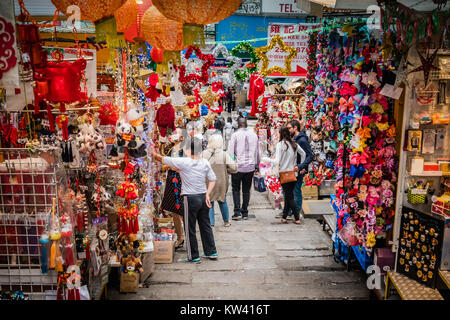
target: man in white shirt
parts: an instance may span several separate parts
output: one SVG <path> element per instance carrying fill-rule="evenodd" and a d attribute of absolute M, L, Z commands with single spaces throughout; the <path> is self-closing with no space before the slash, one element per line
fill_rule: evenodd
<path fill-rule="evenodd" d="M 248 219 L 248 206 L 250 198 L 250 191 L 255 170 L 259 169 L 260 158 L 259 141 L 258 137 L 254 131 L 247 128 L 247 119 L 241 116 L 238 120 L 238 130 L 232 134 L 229 144 L 228 152 L 238 165 L 238 172 L 232 175 L 232 185 L 234 208 L 234 214 L 231 219 L 235 220 Z M 241 184 L 242 186 L 242 207 L 240 202 Z"/>
<path fill-rule="evenodd" d="M 188 136 L 184 144 L 184 152 L 187 157 L 179 158 L 163 157 L 159 154 L 152 152 L 152 156 L 157 160 L 180 171 L 181 180 L 183 181 L 182 186 L 181 195 L 184 199 L 184 207 L 185 211 L 184 215 L 185 235 L 187 246 L 187 252 L 188 258 L 184 261 L 199 263 L 200 260 L 196 235 L 196 221 L 198 221 L 204 252 L 204 256 L 211 259 L 217 259 L 218 255 L 215 245 L 213 232 L 210 224 L 209 211 L 211 205 L 209 197 L 215 185 L 216 177 L 208 161 L 202 158 L 202 142 L 200 138 Z M 205 185 L 208 179 L 208 186 Z"/>

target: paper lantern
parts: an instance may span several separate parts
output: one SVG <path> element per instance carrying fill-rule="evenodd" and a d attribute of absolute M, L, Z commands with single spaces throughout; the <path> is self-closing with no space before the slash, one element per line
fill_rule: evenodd
<path fill-rule="evenodd" d="M 134 42 L 137 41 L 144 41 L 142 31 L 142 26 L 141 28 L 143 17 L 148 8 L 152 6 L 152 2 L 149 0 L 140 0 L 140 2 L 137 2 L 138 6 L 138 13 L 135 20 L 131 26 L 126 30 L 124 32 L 124 36 L 126 41 Z"/>
<path fill-rule="evenodd" d="M 154 47 L 153 47 L 150 52 L 150 55 L 153 61 L 157 63 L 162 63 L 164 59 L 164 54 L 163 56 L 164 51 L 161 49 Z"/>
<path fill-rule="evenodd" d="M 81 19 L 84 20 L 89 20 L 94 22 L 106 17 L 112 16 L 116 10 L 120 8 L 127 0 L 51 0 L 52 2 L 59 11 L 67 15 L 67 9 L 70 5 L 74 5 L 80 7 Z"/>
<path fill-rule="evenodd" d="M 203 26 L 209 24 L 220 21 L 228 17 L 236 11 L 241 4 L 242 0 L 157 0 L 153 0 L 152 3 L 166 18 L 183 23 L 183 37 L 185 45 L 192 45 L 195 41 L 199 42 L 202 47 L 204 47 L 204 41 Z"/>
<path fill-rule="evenodd" d="M 168 19 L 159 12 L 156 7 L 152 6 L 145 13 L 142 19 L 142 25 L 141 23 L 143 37 L 148 43 L 154 47 L 169 51 L 178 51 L 182 50 L 186 47 L 183 43 L 183 23 Z"/>
<path fill-rule="evenodd" d="M 114 15 L 116 20 L 117 30 L 119 32 L 123 32 L 131 26 L 136 20 L 138 13 L 138 5 L 135 0 L 127 0 L 120 8 L 115 11 Z"/>

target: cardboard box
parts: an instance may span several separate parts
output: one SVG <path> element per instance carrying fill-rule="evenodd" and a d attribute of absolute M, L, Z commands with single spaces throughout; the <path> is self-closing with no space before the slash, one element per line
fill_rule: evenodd
<path fill-rule="evenodd" d="M 317 200 L 318 198 L 318 187 L 317 185 L 313 185 L 311 186 L 306 186 L 302 187 L 302 192 L 303 200 Z"/>
<path fill-rule="evenodd" d="M 149 251 L 151 252 L 146 252 L 142 254 L 141 255 L 142 264 L 144 272 L 140 273 L 139 282 L 142 283 L 151 275 L 154 273 L 155 266 L 154 259 L 154 251 Z"/>
<path fill-rule="evenodd" d="M 122 271 L 120 279 L 120 292 L 132 292 L 136 293 L 138 290 L 139 278 L 139 274 L 138 272 L 130 273 L 123 273 Z"/>
<path fill-rule="evenodd" d="M 154 263 L 162 264 L 166 263 L 169 264 L 173 262 L 174 251 L 175 241 L 154 241 Z"/>

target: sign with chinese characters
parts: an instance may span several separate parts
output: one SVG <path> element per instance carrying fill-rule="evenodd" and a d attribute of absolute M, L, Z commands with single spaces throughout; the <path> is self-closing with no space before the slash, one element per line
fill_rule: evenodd
<path fill-rule="evenodd" d="M 297 24 L 275 23 L 270 23 L 268 30 L 268 39 L 267 44 L 269 44 L 272 38 L 276 35 L 278 35 L 282 37 L 285 44 L 292 47 L 296 48 L 298 53 L 291 63 L 291 72 L 290 76 L 305 77 L 307 70 L 307 51 L 309 35 L 306 31 L 321 26 L 318 24 L 313 24 L 305 23 Z M 283 68 L 285 67 L 285 60 L 289 53 L 283 51 L 277 46 L 267 53 L 267 57 L 269 58 L 269 68 L 276 66 Z"/>
<path fill-rule="evenodd" d="M 284 23 L 295 24 L 304 22 L 304 19 L 296 18 L 269 17 L 246 15 L 239 15 L 235 14 L 221 21 L 217 25 L 216 34 L 216 38 L 215 40 L 220 42 L 225 41 L 225 45 L 229 51 L 241 41 L 245 40 L 250 42 L 253 46 L 257 47 L 266 45 L 266 39 L 268 32 L 268 27 L 270 23 Z M 252 39 L 265 39 L 256 41 Z M 226 41 L 234 41 L 231 43 L 226 43 Z"/>
<path fill-rule="evenodd" d="M 296 0 L 263 0 L 262 3 L 262 12 L 265 14 L 284 14 L 282 15 L 289 14 L 291 15 L 296 14 L 304 14 L 305 12 L 301 10 L 297 7 Z"/>

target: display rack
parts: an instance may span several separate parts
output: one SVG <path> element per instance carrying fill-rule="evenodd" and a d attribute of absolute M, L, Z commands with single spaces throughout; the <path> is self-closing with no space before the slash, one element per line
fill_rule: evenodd
<path fill-rule="evenodd" d="M 46 274 L 42 274 L 42 264 L 40 236 L 48 222 L 49 215 L 52 208 L 52 199 L 57 198 L 63 177 L 57 166 L 49 164 L 40 156 L 38 152 L 34 153 L 26 149 L 0 148 L 0 156 L 4 157 L 0 164 L 0 291 L 22 291 L 32 299 L 46 299 L 56 291 L 57 279 L 57 273 L 52 269 Z M 52 158 L 52 150 L 47 155 Z"/>

